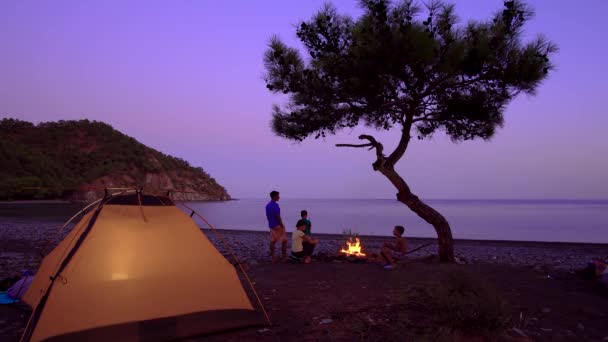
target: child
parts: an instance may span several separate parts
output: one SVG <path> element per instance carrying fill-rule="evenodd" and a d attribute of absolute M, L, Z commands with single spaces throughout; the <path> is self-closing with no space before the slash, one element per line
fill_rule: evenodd
<path fill-rule="evenodd" d="M 301 219 L 305 221 L 307 226 L 304 232 L 307 237 L 309 237 L 309 241 L 305 241 L 303 242 L 304 246 L 304 248 L 309 248 L 314 249 L 315 246 L 305 246 L 308 244 L 317 244 L 318 240 L 311 237 L 311 223 L 309 219 L 308 218 L 308 214 L 306 210 L 302 210 L 301 213 Z"/>
<path fill-rule="evenodd" d="M 301 219 L 305 221 L 307 226 L 305 230 L 304 231 L 305 235 L 310 236 L 311 236 L 311 223 L 309 219 L 308 218 L 308 214 L 306 210 L 302 210 L 301 213 Z"/>
<path fill-rule="evenodd" d="M 317 241 L 312 239 L 304 233 L 307 225 L 305 220 L 299 220 L 296 225 L 296 231 L 292 235 L 292 255 L 299 259 L 303 258 L 305 263 L 311 263 L 311 256 L 314 250 Z"/>
<path fill-rule="evenodd" d="M 384 269 L 391 269 L 395 267 L 395 263 L 394 259 L 397 258 L 397 259 L 402 258 L 405 254 L 407 250 L 407 244 L 406 239 L 402 236 L 404 232 L 404 226 L 395 226 L 393 230 L 393 234 L 396 239 L 395 243 L 385 243 L 382 248 L 381 255 L 386 262 Z"/>

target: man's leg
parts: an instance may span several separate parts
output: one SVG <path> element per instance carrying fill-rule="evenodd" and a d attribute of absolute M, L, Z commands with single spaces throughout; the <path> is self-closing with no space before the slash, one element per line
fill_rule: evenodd
<path fill-rule="evenodd" d="M 275 245 L 278 240 L 280 237 L 279 233 L 277 230 L 280 228 L 278 227 L 274 227 L 270 229 L 270 255 L 271 259 L 274 259 L 275 253 Z"/>
<path fill-rule="evenodd" d="M 276 241 L 270 241 L 270 257 L 273 258 L 274 258 L 275 247 Z"/>
<path fill-rule="evenodd" d="M 391 255 L 391 250 L 385 247 L 383 247 L 381 253 L 381 255 L 387 263 L 388 264 L 393 265 L 395 264 L 393 259 Z"/>
<path fill-rule="evenodd" d="M 279 234 L 282 244 L 281 246 L 282 250 L 282 255 L 283 259 L 287 259 L 287 237 L 286 233 L 285 228 L 281 226 L 279 229 L 280 231 L 280 236 Z"/>
<path fill-rule="evenodd" d="M 281 245 L 282 251 L 282 256 L 283 258 L 287 258 L 287 241 L 285 240 L 282 241 L 282 247 Z"/>

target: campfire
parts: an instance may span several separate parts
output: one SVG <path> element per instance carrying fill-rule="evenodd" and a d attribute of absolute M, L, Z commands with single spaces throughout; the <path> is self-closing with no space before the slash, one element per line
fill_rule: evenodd
<path fill-rule="evenodd" d="M 355 237 L 353 242 L 353 238 L 352 237 L 346 242 L 347 246 L 347 249 L 342 248 L 340 252 L 348 256 L 363 257 L 367 256 L 365 255 L 367 254 L 362 253 L 361 249 L 362 249 L 359 238 Z"/>

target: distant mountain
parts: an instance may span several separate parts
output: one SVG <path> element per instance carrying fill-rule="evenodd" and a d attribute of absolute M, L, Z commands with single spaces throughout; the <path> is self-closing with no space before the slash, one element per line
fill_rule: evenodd
<path fill-rule="evenodd" d="M 103 190 L 91 190 L 91 188 L 118 187 L 143 187 L 145 192 L 165 194 L 169 190 L 178 190 L 171 192 L 171 197 L 178 200 L 230 200 L 230 194 L 200 167 L 194 167 L 184 160 L 167 155 L 146 146 L 102 122 L 88 120 L 48 122 L 35 125 L 29 122 L 13 119 L 2 119 L 0 123 L 0 200 L 47 199 L 65 198 L 75 200 L 90 200 L 103 196 Z"/>

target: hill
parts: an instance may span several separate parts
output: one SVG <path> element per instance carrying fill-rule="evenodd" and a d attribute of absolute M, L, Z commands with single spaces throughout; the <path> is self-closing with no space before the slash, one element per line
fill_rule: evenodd
<path fill-rule="evenodd" d="M 184 160 L 161 153 L 116 130 L 109 125 L 102 122 L 88 120 L 48 122 L 36 124 L 11 118 L 0 120 L 0 200 L 54 199 L 63 198 L 88 201 L 103 195 L 103 190 L 91 190 L 91 188 L 118 187 L 143 187 L 146 192 L 165 193 L 169 190 L 179 190 L 171 193 L 172 198 L 179 200 L 229 200 L 230 196 L 225 189 L 200 167 L 194 167 Z"/>

